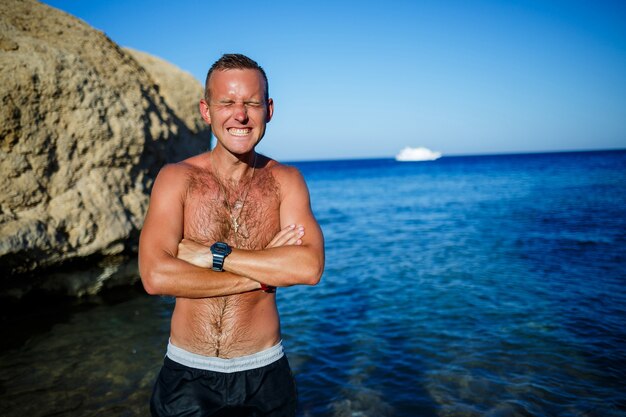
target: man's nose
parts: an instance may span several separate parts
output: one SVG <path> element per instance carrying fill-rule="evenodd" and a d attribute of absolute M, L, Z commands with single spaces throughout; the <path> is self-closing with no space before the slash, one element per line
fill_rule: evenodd
<path fill-rule="evenodd" d="M 234 118 L 239 122 L 243 123 L 247 122 L 248 118 L 247 109 L 245 104 L 243 103 L 236 103 L 234 106 Z"/>

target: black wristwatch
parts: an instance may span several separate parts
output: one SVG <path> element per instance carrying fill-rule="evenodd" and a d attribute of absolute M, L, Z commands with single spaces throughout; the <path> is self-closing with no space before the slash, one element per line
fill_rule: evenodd
<path fill-rule="evenodd" d="M 212 268 L 214 271 L 223 272 L 223 266 L 225 258 L 229 255 L 232 251 L 231 247 L 227 244 L 223 242 L 215 242 L 210 248 L 212 255 L 213 263 Z"/>

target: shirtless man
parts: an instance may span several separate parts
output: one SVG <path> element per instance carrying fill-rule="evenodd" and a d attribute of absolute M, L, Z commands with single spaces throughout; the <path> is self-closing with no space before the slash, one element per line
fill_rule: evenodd
<path fill-rule="evenodd" d="M 204 99 L 200 101 L 200 111 L 205 121 L 210 124 L 217 143 L 213 150 L 164 167 L 156 179 L 140 240 L 139 253 L 140 274 L 146 291 L 153 295 L 170 295 L 176 298 L 167 353 L 152 394 L 151 411 L 154 416 L 184 416 L 295 416 L 296 400 L 295 383 L 281 345 L 280 325 L 275 299 L 275 288 L 300 284 L 316 285 L 319 281 L 324 267 L 323 236 L 310 208 L 308 189 L 300 173 L 294 168 L 283 165 L 254 151 L 273 113 L 273 102 L 269 95 L 266 74 L 257 63 L 242 55 L 232 54 L 221 57 L 208 72 Z"/>

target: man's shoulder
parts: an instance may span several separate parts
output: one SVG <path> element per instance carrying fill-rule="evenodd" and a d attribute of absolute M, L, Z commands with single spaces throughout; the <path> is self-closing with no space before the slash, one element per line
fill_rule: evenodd
<path fill-rule="evenodd" d="M 292 178 L 301 176 L 300 171 L 296 167 L 283 163 L 282 163 L 270 158 L 266 158 L 268 159 L 266 166 L 271 172 L 278 181 L 284 180 L 288 180 Z"/>
<path fill-rule="evenodd" d="M 169 163 L 163 166 L 159 172 L 159 176 L 176 177 L 186 177 L 198 171 L 202 171 L 203 169 L 204 158 L 202 158 L 202 155 L 196 155 L 196 156 L 186 159 L 182 161 L 173 163 Z"/>
<path fill-rule="evenodd" d="M 271 160 L 266 166 L 271 173 L 277 184 L 283 196 L 285 196 L 292 192 L 299 190 L 306 189 L 306 184 L 304 178 L 300 172 L 299 169 L 294 166 L 278 162 L 279 161 Z"/>
<path fill-rule="evenodd" d="M 153 193 L 157 190 L 171 189 L 170 191 L 184 192 L 193 178 L 200 176 L 203 171 L 200 161 L 190 158 L 179 162 L 166 164 L 160 170 L 157 176 Z M 161 193 L 164 191 L 159 191 L 157 192 Z"/>

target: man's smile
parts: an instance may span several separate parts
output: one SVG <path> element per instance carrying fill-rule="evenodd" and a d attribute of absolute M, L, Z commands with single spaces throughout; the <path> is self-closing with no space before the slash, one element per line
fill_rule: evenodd
<path fill-rule="evenodd" d="M 251 128 L 229 128 L 227 129 L 229 133 L 230 134 L 234 136 L 244 136 L 248 135 L 251 131 Z"/>

